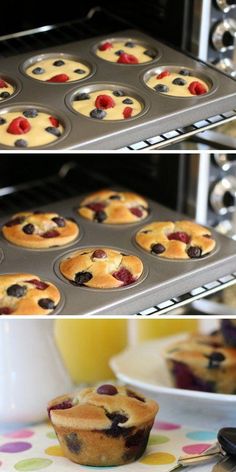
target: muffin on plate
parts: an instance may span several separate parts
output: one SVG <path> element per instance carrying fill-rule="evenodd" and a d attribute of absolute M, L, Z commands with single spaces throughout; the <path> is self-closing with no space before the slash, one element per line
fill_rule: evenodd
<path fill-rule="evenodd" d="M 56 398 L 49 403 L 48 412 L 62 449 L 66 457 L 72 461 L 83 465 L 98 466 L 113 466 L 125 464 L 135 461 L 143 454 L 146 448 L 150 431 L 159 408 L 157 403 L 126 387 L 116 387 L 112 385 L 106 384 L 98 387 L 84 389 L 76 395 L 67 395 Z"/>

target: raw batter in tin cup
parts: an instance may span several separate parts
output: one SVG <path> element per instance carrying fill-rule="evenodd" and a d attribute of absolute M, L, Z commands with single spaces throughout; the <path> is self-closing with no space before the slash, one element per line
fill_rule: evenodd
<path fill-rule="evenodd" d="M 131 118 L 139 114 L 142 110 L 142 104 L 138 100 L 131 96 L 126 94 L 121 88 L 116 90 L 102 90 L 86 93 L 78 93 L 73 99 L 72 106 L 76 111 L 88 117 L 99 120 L 119 120 Z"/>
<path fill-rule="evenodd" d="M 61 83 L 73 81 L 77 81 L 82 79 L 89 75 L 90 69 L 84 64 L 78 61 L 73 60 L 58 56 L 59 57 L 48 58 L 37 62 L 32 65 L 26 69 L 26 73 L 30 76 L 37 80 L 49 82 L 54 83 Z"/>
<path fill-rule="evenodd" d="M 13 86 L 8 82 L 0 77 L 0 101 L 4 100 L 8 98 L 13 94 L 15 90 Z"/>
<path fill-rule="evenodd" d="M 190 97 L 194 96 L 203 95 L 209 92 L 209 88 L 208 84 L 204 81 L 193 75 L 193 73 L 187 69 L 180 69 L 179 72 L 172 72 L 167 69 L 159 73 L 154 75 L 150 77 L 146 84 L 157 92 L 163 94 L 171 96 L 182 97 Z"/>
<path fill-rule="evenodd" d="M 24 149 L 28 147 L 35 147 L 45 145 L 55 141 L 60 138 L 63 133 L 63 127 L 56 117 L 48 113 L 42 112 L 34 108 L 28 108 L 22 111 L 10 111 L 6 113 L 0 114 L 0 144 L 14 147 Z"/>
<path fill-rule="evenodd" d="M 101 58 L 107 61 L 116 63 L 125 64 L 139 64 L 149 62 L 155 59 L 158 54 L 156 50 L 147 48 L 144 46 L 131 40 L 119 40 L 117 41 L 105 41 L 99 45 L 96 51 L 96 55 Z"/>

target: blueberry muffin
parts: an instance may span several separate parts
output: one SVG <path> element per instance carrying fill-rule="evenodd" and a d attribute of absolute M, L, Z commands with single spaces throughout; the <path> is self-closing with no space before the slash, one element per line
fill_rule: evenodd
<path fill-rule="evenodd" d="M 118 40 L 112 41 L 108 40 L 101 43 L 98 47 L 96 51 L 96 55 L 101 58 L 107 61 L 116 63 L 121 64 L 137 64 L 146 63 L 151 61 L 157 58 L 158 54 L 157 50 L 152 48 L 147 48 L 141 44 L 134 41 L 130 39 L 122 40 L 116 39 Z"/>
<path fill-rule="evenodd" d="M 76 223 L 68 219 L 66 219 L 56 213 L 45 213 L 36 211 L 34 212 L 23 212 L 15 214 L 9 221 L 4 224 L 2 231 L 5 238 L 12 243 L 18 246 L 34 249 L 62 246 L 71 242 L 79 235 L 79 229 Z"/>
<path fill-rule="evenodd" d="M 199 341 L 198 337 L 191 337 L 169 346 L 164 354 L 166 361 L 173 383 L 176 388 L 201 391 L 206 392 L 232 394 L 236 394 L 236 350 L 219 344 L 213 345 L 207 335 L 204 342 L 202 334 Z"/>
<path fill-rule="evenodd" d="M 159 408 L 156 402 L 148 399 L 142 395 L 124 387 L 117 387 L 108 384 L 95 388 L 88 388 L 83 390 L 76 395 L 67 395 L 59 397 L 51 401 L 48 406 L 49 415 L 64 454 L 69 460 L 83 465 L 98 466 L 115 466 L 129 463 L 138 459 L 144 452 L 146 448 L 150 431 Z"/>
<path fill-rule="evenodd" d="M 120 89 L 114 90 L 104 89 L 88 93 L 78 93 L 74 98 L 72 104 L 73 109 L 86 116 L 98 120 L 127 120 L 139 114 L 142 110 L 143 106 L 137 99 L 129 95 L 123 90 Z"/>
<path fill-rule="evenodd" d="M 210 253 L 215 247 L 215 241 L 213 238 L 210 230 L 191 221 L 164 222 L 153 222 L 139 230 L 136 236 L 136 241 L 142 248 L 151 253 L 159 256 L 163 258 L 174 259 L 198 259 Z"/>
<path fill-rule="evenodd" d="M 4 100 L 8 98 L 13 94 L 15 90 L 13 86 L 8 82 L 0 77 L 0 101 Z"/>
<path fill-rule="evenodd" d="M 91 194 L 84 199 L 82 201 L 78 210 L 79 214 L 85 218 L 95 221 L 99 223 L 116 224 L 136 223 L 148 216 L 149 209 L 147 201 L 142 197 L 132 192 L 118 192 L 108 189 L 104 189 Z"/>
<path fill-rule="evenodd" d="M 147 86 L 159 93 L 166 95 L 178 97 L 189 97 L 203 95 L 209 92 L 209 87 L 206 82 L 197 77 L 190 71 L 186 69 L 182 69 L 178 72 L 173 72 L 166 69 L 160 73 L 156 75 L 152 75 L 146 82 Z"/>
<path fill-rule="evenodd" d="M 75 286 L 83 286 L 100 289 L 107 289 L 116 288 L 132 284 L 139 279 L 143 271 L 143 265 L 141 261 L 137 256 L 124 254 L 117 250 L 101 247 L 103 248 L 86 248 L 76 251 L 71 254 L 60 263 L 60 273 Z"/>
<path fill-rule="evenodd" d="M 234 347 L 236 347 L 236 319 L 225 319 L 221 320 L 221 332 L 222 334 L 226 345 Z"/>
<path fill-rule="evenodd" d="M 4 112 L 0 114 L 0 144 L 19 148 L 35 147 L 45 145 L 53 142 L 62 136 L 64 130 L 62 125 L 58 119 L 45 112 L 41 112 L 35 108 L 28 108 L 24 110 Z"/>
<path fill-rule="evenodd" d="M 64 83 L 73 81 L 77 81 L 82 79 L 89 75 L 90 69 L 84 64 L 78 61 L 67 58 L 59 55 L 57 56 L 43 59 L 38 61 L 26 69 L 26 74 L 35 79 L 41 81 L 52 83 Z"/>
<path fill-rule="evenodd" d="M 46 315 L 52 313 L 57 306 L 60 300 L 60 294 L 58 290 L 54 285 L 47 281 L 43 281 L 37 276 L 30 274 L 5 274 L 0 276 L 0 315 Z"/>

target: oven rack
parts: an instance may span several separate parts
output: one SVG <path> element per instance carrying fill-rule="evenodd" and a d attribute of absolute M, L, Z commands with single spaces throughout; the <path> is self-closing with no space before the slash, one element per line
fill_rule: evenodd
<path fill-rule="evenodd" d="M 199 133 L 202 142 L 204 142 L 204 132 L 216 127 L 218 125 L 223 125 L 227 123 L 236 119 L 236 109 L 231 111 L 227 112 L 210 117 L 208 119 L 202 120 L 190 125 L 185 127 L 181 127 L 163 134 L 152 137 L 121 148 L 118 150 L 125 152 L 144 150 L 160 149 L 173 144 L 180 141 L 185 140 Z M 211 140 L 211 144 L 214 144 L 214 140 Z M 226 147 L 230 147 L 228 142 Z"/>

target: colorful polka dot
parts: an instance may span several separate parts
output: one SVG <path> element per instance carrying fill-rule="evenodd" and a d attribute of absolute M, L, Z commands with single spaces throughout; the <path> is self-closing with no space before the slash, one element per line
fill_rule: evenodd
<path fill-rule="evenodd" d="M 64 455 L 62 451 L 60 446 L 58 445 L 53 445 L 55 446 L 51 446 L 46 449 L 45 448 L 45 453 L 52 456 L 57 456 L 64 457 Z"/>
<path fill-rule="evenodd" d="M 201 444 L 194 444 L 185 446 L 181 449 L 187 454 L 200 454 L 207 450 L 211 445 L 212 444 L 208 444 L 205 443 Z"/>
<path fill-rule="evenodd" d="M 164 452 L 156 452 L 158 453 L 149 454 L 143 458 L 138 462 L 140 462 L 144 464 L 151 465 L 160 465 L 171 464 L 175 462 L 176 461 L 176 457 L 174 455 Z"/>
<path fill-rule="evenodd" d="M 2 464 L 2 463 L 0 460 L 0 468 Z"/>
<path fill-rule="evenodd" d="M 217 439 L 217 435 L 215 432 L 209 431 L 194 431 L 186 434 L 186 437 L 193 440 L 202 441 L 208 441 L 213 440 L 213 441 Z"/>
<path fill-rule="evenodd" d="M 47 435 L 46 436 L 50 439 L 56 439 L 57 438 L 56 433 L 52 431 L 52 432 L 47 433 Z"/>
<path fill-rule="evenodd" d="M 5 437 L 15 439 L 20 439 L 32 437 L 34 434 L 34 432 L 30 430 L 20 430 L 16 431 L 4 434 Z"/>
<path fill-rule="evenodd" d="M 163 444 L 169 442 L 170 440 L 167 436 L 159 435 L 151 435 L 149 439 L 148 444 L 150 446 L 154 445 Z"/>
<path fill-rule="evenodd" d="M 41 458 L 32 458 L 30 459 L 26 459 L 21 461 L 16 464 L 15 464 L 14 468 L 19 471 L 26 472 L 34 471 L 46 468 L 52 464 L 53 463 L 52 460 Z"/>
<path fill-rule="evenodd" d="M 177 424 L 164 422 L 158 421 L 154 423 L 154 428 L 159 430 L 168 431 L 179 429 L 181 428 L 181 425 Z"/>
<path fill-rule="evenodd" d="M 6 443 L 0 446 L 0 452 L 9 453 L 19 453 L 27 450 L 31 448 L 32 446 L 30 443 L 26 442 L 12 442 L 10 443 Z"/>

